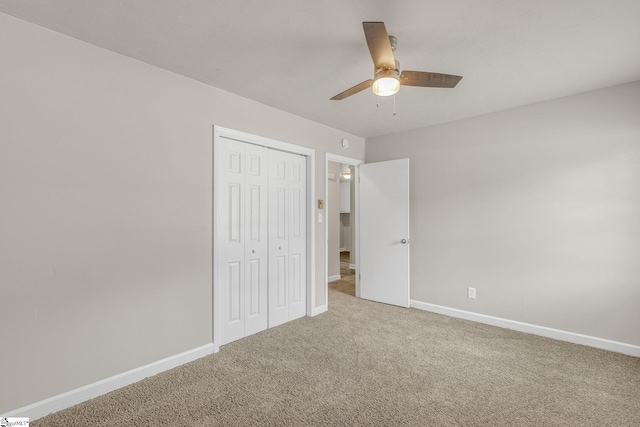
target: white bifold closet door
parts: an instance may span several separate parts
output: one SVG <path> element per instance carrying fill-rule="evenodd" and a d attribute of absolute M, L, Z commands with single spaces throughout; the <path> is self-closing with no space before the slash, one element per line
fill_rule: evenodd
<path fill-rule="evenodd" d="M 269 328 L 306 315 L 306 157 L 275 150 L 269 150 L 269 273 Z"/>
<path fill-rule="evenodd" d="M 220 151 L 222 169 L 219 201 L 226 204 L 225 208 L 220 210 L 219 228 L 223 242 L 220 257 L 220 289 L 222 326 L 221 331 L 221 343 L 227 343 L 266 329 L 268 325 L 268 226 L 268 181 L 267 148 L 255 145 L 224 139 Z"/>
<path fill-rule="evenodd" d="M 218 265 L 218 278 L 221 345 L 303 316 L 306 312 L 306 157 L 229 139 L 221 138 L 216 166 L 220 168 L 217 200 L 220 205 L 217 222 L 219 244 Z"/>

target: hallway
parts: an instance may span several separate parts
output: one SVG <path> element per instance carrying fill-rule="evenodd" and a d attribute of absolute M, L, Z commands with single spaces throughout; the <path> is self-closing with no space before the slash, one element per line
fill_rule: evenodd
<path fill-rule="evenodd" d="M 355 276 L 356 270 L 349 269 L 350 259 L 350 252 L 346 251 L 340 253 L 340 271 L 341 279 L 329 283 L 329 288 L 355 297 Z"/>

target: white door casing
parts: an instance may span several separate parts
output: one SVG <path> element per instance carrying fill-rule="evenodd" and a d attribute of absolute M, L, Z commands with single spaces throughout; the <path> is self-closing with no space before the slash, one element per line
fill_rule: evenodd
<path fill-rule="evenodd" d="M 405 307 L 409 307 L 410 276 L 409 271 L 410 238 L 409 229 L 409 158 L 389 161 L 365 164 L 359 167 L 359 194 L 360 244 L 360 298 Z"/>

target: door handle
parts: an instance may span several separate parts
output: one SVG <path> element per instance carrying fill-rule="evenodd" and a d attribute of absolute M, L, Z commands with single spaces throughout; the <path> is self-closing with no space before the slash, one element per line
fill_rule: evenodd
<path fill-rule="evenodd" d="M 410 239 L 405 239 L 404 238 L 400 241 L 403 245 L 404 244 L 410 243 Z"/>

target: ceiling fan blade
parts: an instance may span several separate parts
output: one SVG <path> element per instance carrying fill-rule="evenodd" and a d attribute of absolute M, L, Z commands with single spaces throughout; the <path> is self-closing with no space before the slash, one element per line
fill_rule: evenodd
<path fill-rule="evenodd" d="M 462 78 L 462 76 L 416 71 L 405 71 L 407 70 L 401 72 L 400 81 L 401 85 L 425 87 L 450 88 L 454 88 Z"/>
<path fill-rule="evenodd" d="M 355 94 L 372 86 L 374 80 L 369 79 L 351 88 L 346 90 L 335 96 L 329 99 L 334 100 L 341 100 L 345 98 Z"/>
<path fill-rule="evenodd" d="M 383 22 L 363 22 L 363 26 L 365 35 L 370 52 L 374 63 L 375 69 L 381 68 L 395 70 L 396 66 L 395 60 L 386 28 Z"/>

